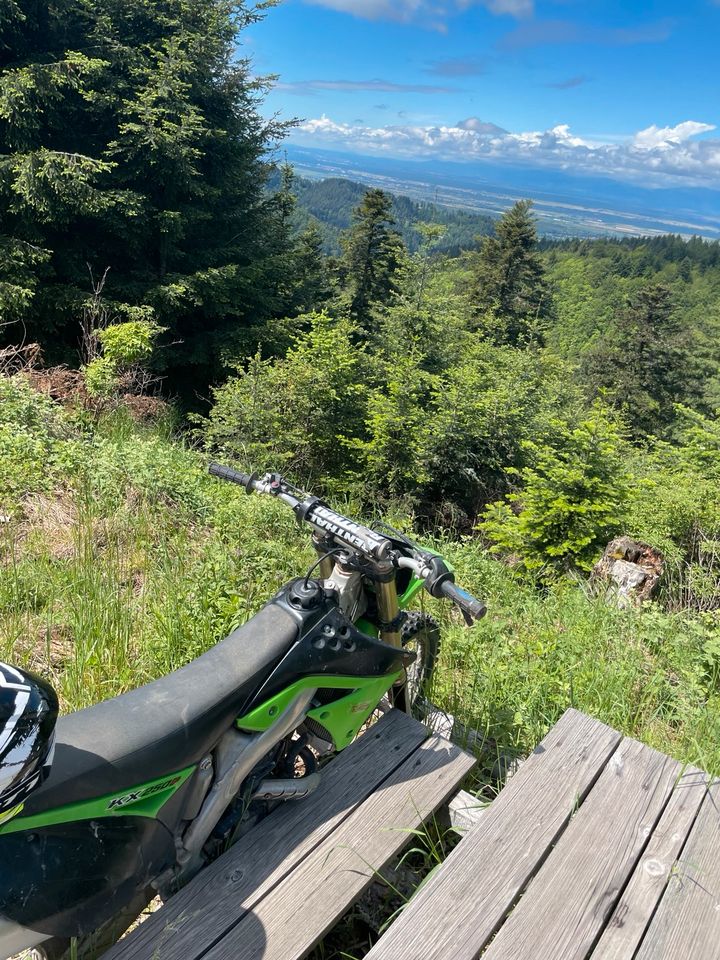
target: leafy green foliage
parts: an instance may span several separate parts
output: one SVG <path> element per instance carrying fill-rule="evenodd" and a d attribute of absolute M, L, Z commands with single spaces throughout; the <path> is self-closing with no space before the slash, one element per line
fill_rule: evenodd
<path fill-rule="evenodd" d="M 628 494 L 628 474 L 624 466 L 622 434 L 617 424 L 597 405 L 592 416 L 571 430 L 561 423 L 556 424 L 553 448 L 539 446 L 531 441 L 526 444 L 535 462 L 520 470 L 521 490 L 488 507 L 482 529 L 495 545 L 494 549 L 511 553 L 527 571 L 543 573 L 546 566 L 563 570 L 589 569 L 598 553 L 620 526 Z"/>
<path fill-rule="evenodd" d="M 97 330 L 94 335 L 102 348 L 102 356 L 93 357 L 83 370 L 86 386 L 90 394 L 94 396 L 106 397 L 118 390 L 123 380 L 133 369 L 149 361 L 155 340 L 164 330 L 152 320 L 130 320 Z"/>
<path fill-rule="evenodd" d="M 368 399 L 366 426 L 367 440 L 356 440 L 354 445 L 363 452 L 363 486 L 367 485 L 378 502 L 396 501 L 412 493 L 425 478 L 421 455 L 428 428 L 426 406 L 430 378 L 420 369 L 413 355 L 399 356 L 385 365 L 382 385 L 373 390 Z"/>
<path fill-rule="evenodd" d="M 421 514 L 440 520 L 445 515 L 454 526 L 467 527 L 486 503 L 509 490 L 511 472 L 527 463 L 529 441 L 540 442 L 553 434 L 555 416 L 572 417 L 575 391 L 563 381 L 564 370 L 552 361 L 532 352 L 479 343 L 464 352 L 462 358 L 437 379 L 433 387 L 432 402 L 422 454 L 425 478 L 420 491 Z"/>
<path fill-rule="evenodd" d="M 71 467 L 79 453 L 80 438 L 60 409 L 47 398 L 38 394 L 21 375 L 10 378 L 0 377 L 0 514 L 15 512 L 26 495 L 51 488 L 63 471 Z"/>
<path fill-rule="evenodd" d="M 142 321 L 138 320 L 115 324 L 97 332 L 105 356 L 116 365 L 126 367 L 136 363 L 146 362 L 150 357 L 155 339 L 162 330 L 151 321 Z"/>
<path fill-rule="evenodd" d="M 255 356 L 215 393 L 215 404 L 206 421 L 201 421 L 209 448 L 258 469 L 287 468 L 306 483 L 341 475 L 352 465 L 348 452 L 339 441 L 344 436 L 356 436 L 364 419 L 364 391 L 361 374 L 363 354 L 354 343 L 355 329 L 348 320 L 334 320 L 323 314 L 316 314 L 300 319 L 310 325 L 309 332 L 299 337 L 283 359 L 266 360 Z"/>

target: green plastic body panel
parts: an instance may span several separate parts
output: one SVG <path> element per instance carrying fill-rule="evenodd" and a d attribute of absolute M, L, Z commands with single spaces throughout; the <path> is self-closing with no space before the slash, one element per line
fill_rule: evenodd
<path fill-rule="evenodd" d="M 399 606 L 403 609 L 408 606 L 417 595 L 424 588 L 424 581 L 420 579 L 413 573 L 412 577 L 408 586 L 404 592 L 398 596 L 398 600 Z"/>
<path fill-rule="evenodd" d="M 236 725 L 243 730 L 260 732 L 268 729 L 301 691 L 310 688 L 340 690 L 350 690 L 348 694 L 332 703 L 310 710 L 306 715 L 324 726 L 332 736 L 335 749 L 340 751 L 351 742 L 375 708 L 385 692 L 402 677 L 402 671 L 378 677 L 312 676 L 299 680 L 237 720 Z"/>
<path fill-rule="evenodd" d="M 194 765 L 177 772 L 116 793 L 60 807 L 31 816 L 16 816 L 11 820 L 0 825 L 0 835 L 52 825 L 113 816 L 136 816 L 155 818 L 163 806 L 186 781 L 196 769 Z"/>

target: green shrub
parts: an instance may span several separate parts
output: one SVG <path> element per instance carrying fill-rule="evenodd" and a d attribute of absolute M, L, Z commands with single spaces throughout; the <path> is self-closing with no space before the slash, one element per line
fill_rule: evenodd
<path fill-rule="evenodd" d="M 125 367 L 148 360 L 151 355 L 155 339 L 163 329 L 156 323 L 150 320 L 134 320 L 111 325 L 97 332 L 97 336 L 103 348 L 103 352 L 106 358 L 117 365 Z"/>
<path fill-rule="evenodd" d="M 301 320 L 310 324 L 310 332 L 298 338 L 284 359 L 263 360 L 257 354 L 215 393 L 215 404 L 208 418 L 200 422 L 207 449 L 237 460 L 246 469 L 288 469 L 304 482 L 315 483 L 342 475 L 349 466 L 350 453 L 341 443 L 342 437 L 356 437 L 362 432 L 365 415 L 364 354 L 353 341 L 354 328 L 348 320 L 335 320 L 322 314 L 313 314 Z"/>
<path fill-rule="evenodd" d="M 116 388 L 118 383 L 117 370 L 115 365 L 108 357 L 96 357 L 85 366 L 83 372 L 86 386 L 89 394 L 95 397 L 106 397 L 112 394 Z"/>
<path fill-rule="evenodd" d="M 34 389 L 23 375 L 17 375 L 10 377 L 0 377 L 0 425 L 7 426 L 20 430 L 33 431 L 44 437 L 56 437 L 67 436 L 71 430 L 62 408 L 48 397 Z"/>
<path fill-rule="evenodd" d="M 635 454 L 632 465 L 638 481 L 630 503 L 626 532 L 660 549 L 665 559 L 665 571 L 661 584 L 661 599 L 670 609 L 712 610 L 720 607 L 720 471 L 717 458 L 717 420 L 711 421 L 683 409 L 680 415 L 684 424 L 679 434 L 682 444 L 655 443 L 652 448 Z"/>
<path fill-rule="evenodd" d="M 358 449 L 363 457 L 362 480 L 357 484 L 362 497 L 371 499 L 377 504 L 413 496 L 417 488 L 426 478 L 421 458 L 428 425 L 427 397 L 433 377 L 421 369 L 417 360 L 412 356 L 400 356 L 385 364 L 381 384 L 369 392 L 366 423 L 367 439 L 347 442 L 348 447 Z"/>
<path fill-rule="evenodd" d="M 10 378 L 0 377 L 0 512 L 14 512 L 24 495 L 49 489 L 65 471 L 82 459 L 82 442 L 69 419 L 55 402 L 32 388 L 25 377 L 18 375 Z"/>
<path fill-rule="evenodd" d="M 132 369 L 145 363 L 150 359 L 155 341 L 164 328 L 160 327 L 155 321 L 145 319 L 115 323 L 94 333 L 102 349 L 102 355 L 92 359 L 83 369 L 87 390 L 92 396 L 107 397 L 120 387 L 122 378 L 130 373 Z"/>
<path fill-rule="evenodd" d="M 576 394 L 564 369 L 557 362 L 532 351 L 520 351 L 480 342 L 466 352 L 462 361 L 434 381 L 420 461 L 422 468 L 421 485 L 418 494 L 424 512 L 432 516 L 440 505 L 447 503 L 473 519 L 489 500 L 506 493 L 510 487 L 509 470 L 521 468 L 531 459 L 531 440 L 538 446 L 551 436 L 557 421 L 573 417 Z"/>
<path fill-rule="evenodd" d="M 559 570 L 589 569 L 599 550 L 620 527 L 629 491 L 629 479 L 624 462 L 624 445 L 619 425 L 597 405 L 593 415 L 573 429 L 557 422 L 554 448 L 541 447 L 529 441 L 526 445 L 533 455 L 534 464 L 519 471 L 521 489 L 487 508 L 482 530 L 494 544 L 493 551 L 512 554 L 526 571 L 551 574 Z"/>

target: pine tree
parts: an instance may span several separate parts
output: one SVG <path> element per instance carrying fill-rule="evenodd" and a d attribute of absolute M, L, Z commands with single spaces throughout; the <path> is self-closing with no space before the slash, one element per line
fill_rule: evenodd
<path fill-rule="evenodd" d="M 353 224 L 341 239 L 343 249 L 342 270 L 346 287 L 346 298 L 349 315 L 366 333 L 371 330 L 373 309 L 387 305 L 390 299 L 399 290 L 399 273 L 405 252 L 401 237 L 394 227 L 391 197 L 378 188 L 368 190 L 357 208 L 353 211 Z"/>
<path fill-rule="evenodd" d="M 476 260 L 472 296 L 477 327 L 497 343 L 515 345 L 542 340 L 543 330 L 552 314 L 552 302 L 545 277 L 543 264 L 537 249 L 537 234 L 529 199 L 517 202 L 498 222 L 495 236 L 484 239 Z"/>
<path fill-rule="evenodd" d="M 323 252 L 323 236 L 318 223 L 315 219 L 311 219 L 308 225 L 297 238 L 294 248 L 294 266 L 295 272 L 293 292 L 293 312 L 307 313 L 318 310 L 328 299 L 330 294 L 327 260 Z"/>
<path fill-rule="evenodd" d="M 642 288 L 618 313 L 600 341 L 584 358 L 584 371 L 590 387 L 610 389 L 627 412 L 629 425 L 634 437 L 661 433 L 674 419 L 674 404 L 693 395 L 694 384 L 692 348 L 674 306 L 670 289 L 660 284 L 651 283 Z"/>
<path fill-rule="evenodd" d="M 23 320 L 27 336 L 41 341 L 50 359 L 74 359 L 79 317 L 91 287 L 89 269 L 98 277 L 108 270 L 105 292 L 111 317 L 124 320 L 150 316 L 168 329 L 166 339 L 179 345 L 163 352 L 175 379 L 201 388 L 217 373 L 222 356 L 232 352 L 235 333 L 270 317 L 280 305 L 277 214 L 264 191 L 267 149 L 283 131 L 275 122 L 266 123 L 257 112 L 264 85 L 252 77 L 249 61 L 238 57 L 238 42 L 244 28 L 258 19 L 258 13 L 243 0 L 104 0 L 15 0 L 2 6 L 0 21 L 0 305 L 2 319 Z M 7 326 L 1 333 L 9 341 L 21 335 Z"/>

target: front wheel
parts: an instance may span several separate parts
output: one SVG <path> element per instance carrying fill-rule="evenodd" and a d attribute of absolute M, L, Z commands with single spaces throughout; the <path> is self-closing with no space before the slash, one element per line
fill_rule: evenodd
<path fill-rule="evenodd" d="M 437 621 L 431 616 L 418 611 L 410 611 L 401 627 L 401 640 L 403 647 L 416 653 L 416 660 L 407 668 L 405 685 L 403 691 L 406 708 L 411 713 L 415 713 L 428 689 L 440 648 L 440 630 Z"/>

